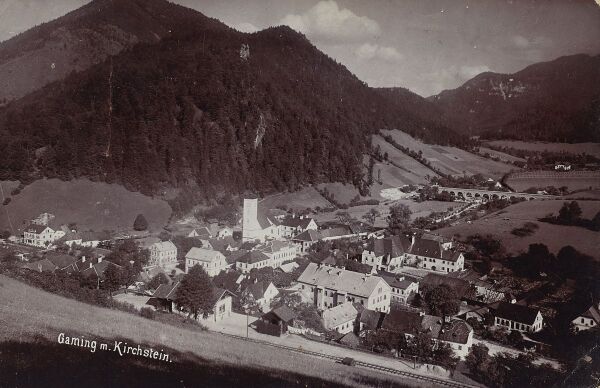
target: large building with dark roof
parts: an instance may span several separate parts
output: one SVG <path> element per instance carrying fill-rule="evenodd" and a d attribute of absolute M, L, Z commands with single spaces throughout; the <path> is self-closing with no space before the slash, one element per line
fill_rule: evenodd
<path fill-rule="evenodd" d="M 526 306 L 514 303 L 500 302 L 494 313 L 495 320 L 494 322 L 495 326 L 505 327 L 509 330 L 515 330 L 521 332 L 528 332 L 533 333 L 542 330 L 543 326 L 543 317 L 540 311 Z"/>

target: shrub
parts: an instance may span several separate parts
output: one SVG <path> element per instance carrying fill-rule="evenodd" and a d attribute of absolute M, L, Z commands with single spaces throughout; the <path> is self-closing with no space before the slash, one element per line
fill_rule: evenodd
<path fill-rule="evenodd" d="M 154 320 L 153 319 L 155 318 L 155 312 L 152 308 L 148 307 L 143 307 L 140 311 L 140 315 L 145 318 Z"/>

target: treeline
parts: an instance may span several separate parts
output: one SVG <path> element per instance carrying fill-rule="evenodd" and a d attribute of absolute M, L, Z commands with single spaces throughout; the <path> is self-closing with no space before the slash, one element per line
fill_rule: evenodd
<path fill-rule="evenodd" d="M 581 218 L 582 211 L 577 201 L 572 201 L 570 202 L 565 202 L 556 216 L 552 215 L 547 217 L 539 218 L 540 221 L 558 225 L 577 226 L 585 228 L 594 231 L 600 231 L 600 211 L 591 219 Z"/>

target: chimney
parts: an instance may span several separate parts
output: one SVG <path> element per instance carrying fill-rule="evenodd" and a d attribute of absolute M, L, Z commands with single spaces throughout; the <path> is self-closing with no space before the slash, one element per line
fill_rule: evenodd
<path fill-rule="evenodd" d="M 90 264 L 89 267 L 90 269 L 93 268 L 93 263 L 92 262 L 88 263 Z"/>
<path fill-rule="evenodd" d="M 86 262 L 86 258 L 87 257 L 83 256 L 81 258 L 82 263 L 85 263 Z"/>
<path fill-rule="evenodd" d="M 423 311 L 419 311 L 419 316 L 421 317 L 425 316 L 425 312 Z"/>
<path fill-rule="evenodd" d="M 412 235 L 411 241 L 411 245 L 412 247 L 415 243 L 416 237 L 414 232 Z"/>
<path fill-rule="evenodd" d="M 103 259 L 103 258 L 101 255 L 98 259 L 98 263 L 101 263 Z"/>
<path fill-rule="evenodd" d="M 452 318 L 448 316 L 444 316 L 444 322 L 446 323 L 450 323 L 451 319 Z"/>

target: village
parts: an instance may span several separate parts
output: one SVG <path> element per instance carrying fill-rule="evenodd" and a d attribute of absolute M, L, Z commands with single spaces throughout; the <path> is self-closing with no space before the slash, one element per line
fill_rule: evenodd
<path fill-rule="evenodd" d="M 4 240 L 3 249 L 13 246 L 18 269 L 41 273 L 66 273 L 81 280 L 81 285 L 110 291 L 114 300 L 130 305 L 144 316 L 152 317 L 156 314 L 175 314 L 193 320 L 212 331 L 281 344 L 296 345 L 326 353 L 342 354 L 347 363 L 375 354 L 406 362 L 395 367 L 430 371 L 430 367 L 439 368 L 440 373 L 451 373 L 477 349 L 489 349 L 490 355 L 503 353 L 533 357 L 536 363 L 560 370 L 561 363 L 553 358 L 542 333 L 547 325 L 546 310 L 529 303 L 528 293 L 504 280 L 501 271 L 480 271 L 477 262 L 467 259 L 474 247 L 427 230 L 410 227 L 401 206 L 391 207 L 384 227 L 348 218 L 340 213 L 339 221 L 320 223 L 314 218 L 288 210 L 264 208 L 258 198 L 244 198 L 240 218 L 231 224 L 210 219 L 201 226 L 170 233 L 164 231 L 156 235 L 146 232 L 142 215 L 133 225 L 139 234 L 78 232 L 74 225 L 56 225 L 52 214 L 45 213 L 32 220 L 20 236 L 11 236 Z M 593 304 L 572 318 L 573 333 L 594 328 L 600 323 L 600 305 Z"/>

